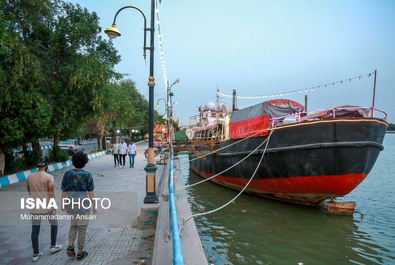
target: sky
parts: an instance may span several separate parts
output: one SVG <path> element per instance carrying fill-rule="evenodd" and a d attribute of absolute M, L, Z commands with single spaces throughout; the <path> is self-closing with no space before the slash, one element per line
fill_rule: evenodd
<path fill-rule="evenodd" d="M 170 83 L 179 77 L 180 83 L 173 86 L 174 100 L 178 102 L 174 107 L 176 116 L 184 123 L 198 113 L 198 107 L 215 100 L 217 85 L 221 93 L 230 94 L 234 88 L 239 96 L 253 96 L 274 94 L 308 88 L 372 72 L 377 69 L 377 77 L 375 106 L 388 113 L 388 121 L 395 124 L 395 1 L 375 0 L 336 0 L 332 1 L 298 0 L 248 0 L 244 1 L 226 0 L 175 1 L 163 0 L 159 7 L 160 23 L 167 76 Z M 136 10 L 126 9 L 119 14 L 117 21 L 117 27 L 123 35 L 112 42 L 118 50 L 122 60 L 116 67 L 117 71 L 123 73 L 136 82 L 137 89 L 148 98 L 149 59 L 145 62 L 143 58 L 143 18 Z M 308 110 L 328 108 L 345 105 L 372 106 L 373 76 L 314 90 L 308 93 Z M 150 18 L 150 1 L 92 0 L 73 0 L 72 3 L 77 3 L 98 14 L 103 31 L 112 24 L 113 17 L 117 10 L 126 5 L 135 5 L 144 11 L 149 24 Z M 155 105 L 159 98 L 166 98 L 165 86 L 159 53 L 158 39 L 156 35 L 155 42 Z M 264 99 L 238 99 L 237 108 L 242 108 L 264 101 Z M 304 104 L 304 94 L 298 94 L 284 97 Z M 231 98 L 222 97 L 220 101 L 231 105 Z M 160 101 L 159 113 L 164 114 L 164 103 Z"/>

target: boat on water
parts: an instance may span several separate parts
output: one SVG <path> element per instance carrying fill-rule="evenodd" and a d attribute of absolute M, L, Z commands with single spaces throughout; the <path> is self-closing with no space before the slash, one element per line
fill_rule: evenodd
<path fill-rule="evenodd" d="M 199 109 L 199 115 L 195 117 L 186 132 L 189 139 L 190 165 L 191 170 L 204 178 L 209 178 L 219 173 L 224 172 L 209 180 L 220 185 L 236 190 L 243 190 L 257 168 L 256 174 L 244 192 L 268 198 L 299 204 L 315 206 L 327 199 L 346 195 L 358 186 L 367 176 L 373 167 L 383 146 L 383 141 L 388 125 L 386 121 L 386 113 L 374 107 L 344 106 L 329 109 L 306 112 L 303 104 L 287 99 L 275 99 L 237 110 L 226 105 L 210 103 Z M 246 159 L 236 166 L 231 167 L 243 159 Z M 268 137 L 267 146 L 263 143 Z"/>

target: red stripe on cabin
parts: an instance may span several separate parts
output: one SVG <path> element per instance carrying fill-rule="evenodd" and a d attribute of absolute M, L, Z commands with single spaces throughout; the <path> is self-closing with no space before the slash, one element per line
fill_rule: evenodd
<path fill-rule="evenodd" d="M 268 128 L 269 124 L 269 120 L 268 116 L 264 115 L 260 116 L 244 120 L 231 123 L 230 124 L 229 133 L 229 137 L 232 139 L 242 138 L 250 136 L 266 128 Z M 260 133 L 255 136 L 264 136 L 268 134 L 267 130 Z"/>

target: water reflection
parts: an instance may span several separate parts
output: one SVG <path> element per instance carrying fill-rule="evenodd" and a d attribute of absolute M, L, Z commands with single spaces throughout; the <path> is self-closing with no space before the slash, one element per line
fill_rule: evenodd
<path fill-rule="evenodd" d="M 395 259 L 385 247 L 378 245 L 366 231 L 359 228 L 364 219 L 369 217 L 357 215 L 352 216 L 338 216 L 328 215 L 323 208 L 313 208 L 268 200 L 248 195 L 243 195 L 236 202 L 217 213 L 195 219 L 205 252 L 209 262 L 216 264 L 294 264 L 300 262 L 307 264 L 385 264 L 394 263 Z M 194 213 L 207 211 L 216 208 L 231 199 L 238 193 L 212 183 L 207 182 L 188 190 L 189 200 Z M 182 171 L 186 183 L 193 183 L 202 179 L 189 171 L 187 157 L 181 157 Z"/>

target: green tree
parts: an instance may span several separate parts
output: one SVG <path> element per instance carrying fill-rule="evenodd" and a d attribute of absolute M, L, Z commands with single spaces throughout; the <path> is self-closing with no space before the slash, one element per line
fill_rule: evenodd
<path fill-rule="evenodd" d="M 90 127 L 93 122 L 95 124 L 99 141 L 99 148 L 104 148 L 105 137 L 107 133 L 112 132 L 114 137 L 116 134 L 116 129 L 122 129 L 124 134 L 130 134 L 131 129 L 137 129 L 141 135 L 148 132 L 148 102 L 140 92 L 136 89 L 135 84 L 132 80 L 128 79 L 118 82 L 110 83 L 101 90 L 97 99 L 96 110 L 88 123 Z M 155 111 L 153 116 L 157 119 L 162 120 L 161 116 Z"/>
<path fill-rule="evenodd" d="M 29 49 L 23 41 L 23 37 L 17 30 L 13 31 L 7 30 L 13 27 L 13 23 L 5 19 L 6 13 L 2 2 L 0 21 L 1 28 L 0 33 L 0 148 L 6 150 L 16 146 L 25 145 L 25 154 L 27 150 L 26 145 L 27 142 L 38 142 L 38 138 L 45 135 L 48 127 L 49 116 L 51 112 L 51 107 L 40 92 L 42 89 L 42 76 L 39 70 L 39 64 L 37 58 L 31 53 Z"/>
<path fill-rule="evenodd" d="M 73 136 L 75 130 L 82 125 L 89 116 L 100 107 L 100 103 L 97 98 L 99 97 L 101 92 L 107 85 L 109 80 L 121 77 L 113 69 L 114 65 L 119 62 L 120 58 L 110 42 L 102 39 L 99 35 L 101 29 L 98 24 L 99 19 L 95 12 L 89 13 L 87 9 L 83 9 L 78 5 L 75 6 L 69 3 L 62 3 L 60 11 L 54 22 L 47 52 L 46 76 L 47 96 L 53 107 L 53 112 L 50 123 L 51 132 L 54 137 L 54 145 L 56 145 L 59 137 L 65 138 Z"/>
<path fill-rule="evenodd" d="M 79 6 L 57 0 L 1 0 L 0 5 L 0 139 L 0 149 L 9 150 L 13 147 L 22 145 L 27 155 L 27 143 L 32 142 L 34 149 L 40 151 L 38 137 L 54 135 L 55 145 L 60 137 L 71 137 L 83 124 L 100 105 L 97 104 L 97 97 L 110 80 L 115 80 L 121 76 L 112 69 L 114 65 L 119 62 L 120 58 L 110 42 L 102 39 L 99 35 L 101 29 L 98 25 L 99 19 L 97 15 Z"/>
<path fill-rule="evenodd" d="M 117 83 L 110 83 L 105 86 L 100 92 L 97 98 L 97 107 L 95 112 L 92 118 L 95 122 L 98 134 L 99 144 L 99 148 L 104 148 L 103 142 L 105 142 L 104 138 L 110 123 L 112 123 L 114 131 L 118 128 L 124 128 L 130 118 L 134 112 L 133 99 L 131 96 L 130 89 L 134 89 L 134 83 L 130 81 L 131 86 L 127 87 L 124 87 Z"/>
<path fill-rule="evenodd" d="M 4 1 L 2 5 L 2 12 L 8 22 L 7 31 L 14 32 L 19 38 L 18 42 L 24 45 L 36 64 L 34 69 L 41 80 L 41 94 L 49 103 L 52 108 L 48 134 L 53 135 L 55 144 L 57 144 L 59 137 L 65 138 L 73 136 L 76 130 L 90 113 L 95 110 L 95 100 L 100 90 L 107 84 L 110 79 L 120 77 L 113 70 L 113 66 L 119 62 L 120 58 L 110 42 L 102 39 L 99 35 L 101 29 L 98 24 L 99 20 L 98 16 L 79 6 L 57 0 L 46 1 L 42 0 L 15 0 L 11 1 Z M 26 79 L 32 78 L 26 75 Z"/>

